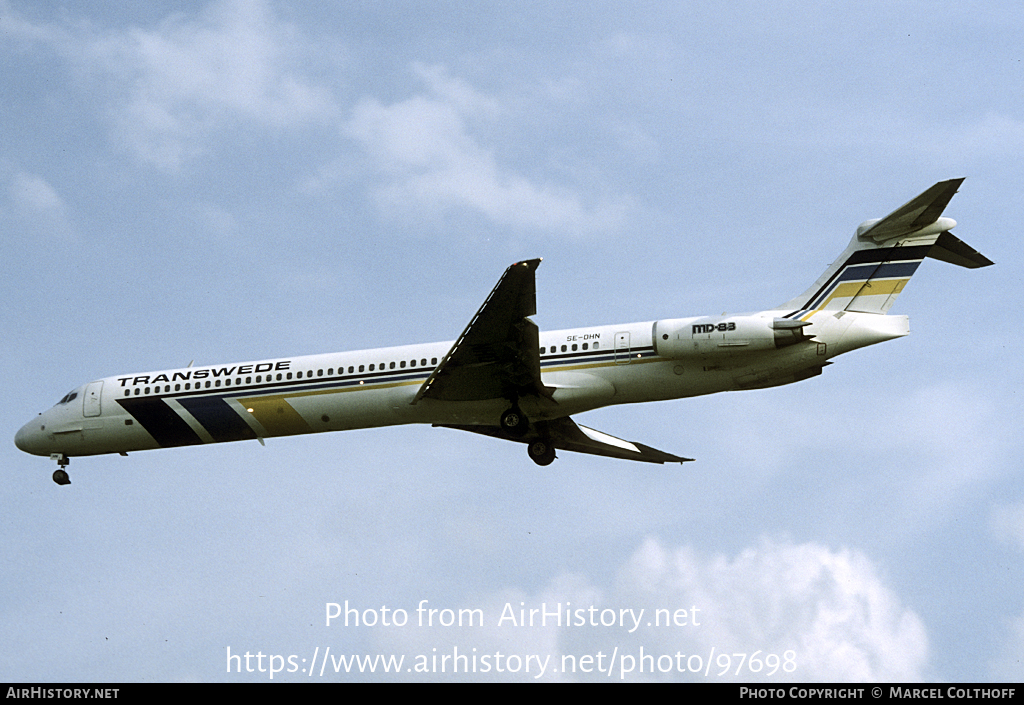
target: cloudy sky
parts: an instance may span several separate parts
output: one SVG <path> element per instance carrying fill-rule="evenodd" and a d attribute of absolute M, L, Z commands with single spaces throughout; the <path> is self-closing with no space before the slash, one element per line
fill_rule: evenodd
<path fill-rule="evenodd" d="M 1024 680 L 1024 478 L 1021 474 L 1019 328 L 1010 319 L 1021 308 L 1020 191 L 1024 153 L 1024 19 L 1017 3 L 586 3 L 242 1 L 58 4 L 0 0 L 0 258 L 4 484 L 0 506 L 0 681 L 244 681 L 285 680 Z M 649 466 L 565 452 L 547 469 L 533 465 L 522 446 L 444 429 L 406 427 L 75 459 L 68 488 L 52 483 L 53 463 L 17 451 L 14 431 L 74 387 L 108 374 L 455 339 L 509 262 L 539 256 L 537 322 L 542 330 L 761 309 L 802 292 L 843 248 L 859 222 L 886 214 L 938 180 L 968 176 L 946 213 L 961 223 L 955 233 L 998 263 L 978 271 L 927 261 L 892 311 L 911 315 L 912 336 L 842 357 L 820 377 L 790 387 L 591 412 L 581 422 L 698 461 L 684 466 Z M 617 620 L 603 626 L 518 624 L 519 611 L 546 607 Z M 335 674 L 336 658 L 380 655 L 406 658 L 398 674 Z M 407 615 L 406 626 L 326 623 L 327 604 L 346 602 L 364 618 Z M 452 654 L 475 658 L 476 673 L 430 672 Z M 457 614 L 481 614 L 483 623 L 440 625 Z M 418 625 L 418 605 L 437 610 L 433 626 Z M 658 608 L 683 623 L 654 625 Z"/>

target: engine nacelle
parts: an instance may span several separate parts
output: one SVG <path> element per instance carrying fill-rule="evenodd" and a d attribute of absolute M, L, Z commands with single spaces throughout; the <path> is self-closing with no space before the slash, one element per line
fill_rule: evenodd
<path fill-rule="evenodd" d="M 740 315 L 742 316 L 704 317 L 657 321 L 654 325 L 653 336 L 656 354 L 664 357 L 677 358 L 744 354 L 777 349 L 812 339 L 804 330 L 811 323 L 787 319 Z"/>

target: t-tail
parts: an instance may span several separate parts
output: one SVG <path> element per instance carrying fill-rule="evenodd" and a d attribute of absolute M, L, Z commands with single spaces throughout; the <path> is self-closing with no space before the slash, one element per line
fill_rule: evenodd
<path fill-rule="evenodd" d="M 843 311 L 886 314 L 923 260 L 928 257 L 970 268 L 989 266 L 994 263 L 949 232 L 957 223 L 952 219 L 941 215 L 964 179 L 960 178 L 938 183 L 883 218 L 866 221 L 860 225 L 846 250 L 806 292 L 775 309 L 787 311 L 783 318 L 805 321 L 819 311 Z"/>

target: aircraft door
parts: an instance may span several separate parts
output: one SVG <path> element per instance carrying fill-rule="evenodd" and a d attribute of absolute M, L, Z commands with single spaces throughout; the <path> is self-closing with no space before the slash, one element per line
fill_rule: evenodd
<path fill-rule="evenodd" d="M 101 415 L 101 397 L 103 381 L 89 383 L 86 388 L 83 402 L 84 406 L 83 413 L 85 417 L 96 417 Z"/>
<path fill-rule="evenodd" d="M 630 332 L 617 332 L 614 337 L 614 356 L 616 364 L 628 364 L 630 361 Z"/>

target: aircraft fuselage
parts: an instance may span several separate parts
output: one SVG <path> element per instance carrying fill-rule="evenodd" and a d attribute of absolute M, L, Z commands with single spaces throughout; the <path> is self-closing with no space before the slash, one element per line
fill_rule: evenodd
<path fill-rule="evenodd" d="M 446 342 L 118 375 L 87 383 L 24 426 L 15 437 L 18 448 L 36 455 L 82 456 L 413 423 L 444 425 L 492 425 L 510 403 L 504 398 L 458 402 L 427 398 L 413 405 L 413 398 L 453 343 Z M 802 330 L 806 338 L 779 347 L 772 325 L 779 312 L 769 311 L 760 314 L 679 319 L 553 331 L 542 334 L 540 353 L 542 383 L 555 389 L 551 397 L 520 398 L 520 408 L 532 422 L 558 418 L 610 405 L 675 399 L 732 390 L 760 388 L 794 382 L 818 374 L 829 359 L 842 352 L 907 334 L 907 317 L 833 312 L 816 314 Z"/>

